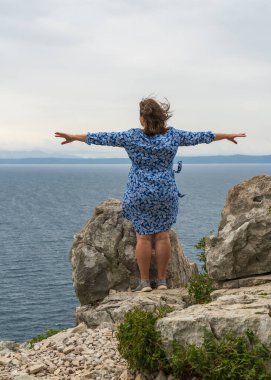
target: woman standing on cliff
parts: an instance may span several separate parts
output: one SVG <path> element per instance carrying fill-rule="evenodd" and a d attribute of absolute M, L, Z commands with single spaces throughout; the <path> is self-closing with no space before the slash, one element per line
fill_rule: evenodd
<path fill-rule="evenodd" d="M 157 269 L 157 289 L 167 289 L 166 272 L 171 252 L 171 245 L 169 235 L 169 230 L 176 221 L 178 210 L 180 193 L 177 188 L 174 176 L 173 161 L 179 146 L 196 145 L 202 143 L 208 144 L 214 141 L 226 139 L 236 144 L 235 137 L 246 137 L 245 133 L 234 134 L 216 133 L 210 131 L 194 132 L 181 130 L 166 126 L 166 122 L 171 116 L 170 107 L 168 103 L 159 102 L 152 98 L 145 98 L 139 103 L 141 128 L 134 128 L 121 132 L 87 132 L 87 134 L 77 135 L 55 132 L 55 137 L 60 137 L 66 139 L 60 144 L 66 144 L 75 141 L 81 141 L 89 144 L 124 147 L 132 163 L 128 178 L 127 188 L 123 198 L 122 207 L 123 217 L 128 219 L 132 222 L 136 232 L 137 241 L 136 248 L 136 256 L 141 278 L 138 286 L 134 291 L 151 291 L 149 272 L 152 250 L 152 238 L 155 242 L 155 250 Z M 179 163 L 178 172 L 182 169 Z"/>

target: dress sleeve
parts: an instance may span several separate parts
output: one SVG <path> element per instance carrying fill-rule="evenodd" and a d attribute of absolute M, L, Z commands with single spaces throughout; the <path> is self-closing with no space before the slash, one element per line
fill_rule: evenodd
<path fill-rule="evenodd" d="M 207 144 L 211 143 L 214 139 L 215 138 L 215 134 L 211 131 L 205 131 L 197 132 L 187 131 L 176 129 L 175 128 L 175 132 L 178 143 L 179 146 L 183 146 L 196 145 L 201 143 L 205 143 Z"/>
<path fill-rule="evenodd" d="M 119 147 L 127 147 L 129 144 L 131 140 L 132 136 L 132 129 L 129 130 L 121 132 L 87 132 L 85 143 L 89 145 L 93 144 L 98 145 L 103 145 Z"/>

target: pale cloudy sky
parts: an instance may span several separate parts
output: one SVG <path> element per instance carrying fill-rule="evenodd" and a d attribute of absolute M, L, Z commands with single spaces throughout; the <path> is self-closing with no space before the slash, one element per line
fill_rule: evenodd
<path fill-rule="evenodd" d="M 236 133 L 247 132 L 247 138 L 239 138 L 237 145 L 225 140 L 191 147 L 180 147 L 178 153 L 185 155 L 246 154 L 271 154 L 271 22 L 271 0 L 58 0 L 0 0 L 0 132 L 1 150 L 40 150 L 45 152 L 90 157 L 128 157 L 123 148 L 91 146 L 78 142 L 61 146 L 62 139 L 53 137 L 55 131 L 79 134 L 89 131 L 121 131 L 140 126 L 138 118 L 139 100 L 151 94 L 162 100 L 166 97 L 170 101 L 174 114 L 168 124 L 180 129 L 195 131 L 211 130 L 215 132 Z"/>

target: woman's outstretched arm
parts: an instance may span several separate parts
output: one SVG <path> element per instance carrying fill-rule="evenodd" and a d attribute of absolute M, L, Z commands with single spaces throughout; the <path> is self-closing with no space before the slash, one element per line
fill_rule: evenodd
<path fill-rule="evenodd" d="M 176 129 L 174 128 L 173 130 L 174 132 L 179 146 L 183 146 L 196 145 L 202 143 L 206 143 L 208 144 L 214 141 L 225 139 L 226 139 L 233 142 L 233 143 L 237 144 L 237 143 L 234 139 L 237 137 L 246 137 L 246 133 L 233 134 L 217 133 L 210 131 L 212 130 L 206 131 L 195 132 Z"/>
<path fill-rule="evenodd" d="M 59 132 L 55 132 L 55 137 L 61 137 L 66 139 L 60 144 L 65 144 L 69 143 L 73 141 L 79 141 L 84 142 L 89 145 L 93 144 L 98 145 L 104 145 L 118 147 L 124 147 L 124 148 L 128 147 L 132 139 L 133 129 L 128 129 L 130 130 L 119 132 L 88 132 L 85 134 L 74 135 L 72 134 L 67 134 Z"/>
<path fill-rule="evenodd" d="M 215 141 L 225 139 L 226 139 L 233 142 L 233 143 L 237 144 L 237 141 L 233 140 L 237 137 L 246 137 L 246 135 L 245 133 L 233 134 L 217 133 L 215 133 L 215 138 L 212 140 Z"/>
<path fill-rule="evenodd" d="M 63 133 L 59 132 L 55 132 L 55 137 L 60 137 L 65 139 L 65 141 L 62 141 L 61 144 L 65 144 L 70 143 L 74 141 L 80 141 L 85 142 L 87 134 L 76 135 Z"/>

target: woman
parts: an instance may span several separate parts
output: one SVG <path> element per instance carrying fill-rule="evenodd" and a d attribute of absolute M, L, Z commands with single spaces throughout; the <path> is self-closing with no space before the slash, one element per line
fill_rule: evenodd
<path fill-rule="evenodd" d="M 61 137 L 65 139 L 61 144 L 66 144 L 75 141 L 81 141 L 89 144 L 124 147 L 132 163 L 128 178 L 127 188 L 124 195 L 122 205 L 122 215 L 133 223 L 136 233 L 137 241 L 135 253 L 140 272 L 140 282 L 135 291 L 151 291 L 149 272 L 152 250 L 152 238 L 155 242 L 155 252 L 157 268 L 157 289 L 167 289 L 166 272 L 171 252 L 171 245 L 169 235 L 170 228 L 176 222 L 180 193 L 177 188 L 174 176 L 173 161 L 179 146 L 196 145 L 202 143 L 209 143 L 219 140 L 226 139 L 236 144 L 235 137 L 246 137 L 245 133 L 233 134 L 215 133 L 211 131 L 199 132 L 192 132 L 181 130 L 166 126 L 167 120 L 172 116 L 169 103 L 159 102 L 152 98 L 145 98 L 139 103 L 140 111 L 140 121 L 142 128 L 134 128 L 121 132 L 95 132 L 79 135 L 72 135 L 59 132 L 55 132 L 55 137 Z M 179 167 L 178 172 L 182 169 Z"/>

